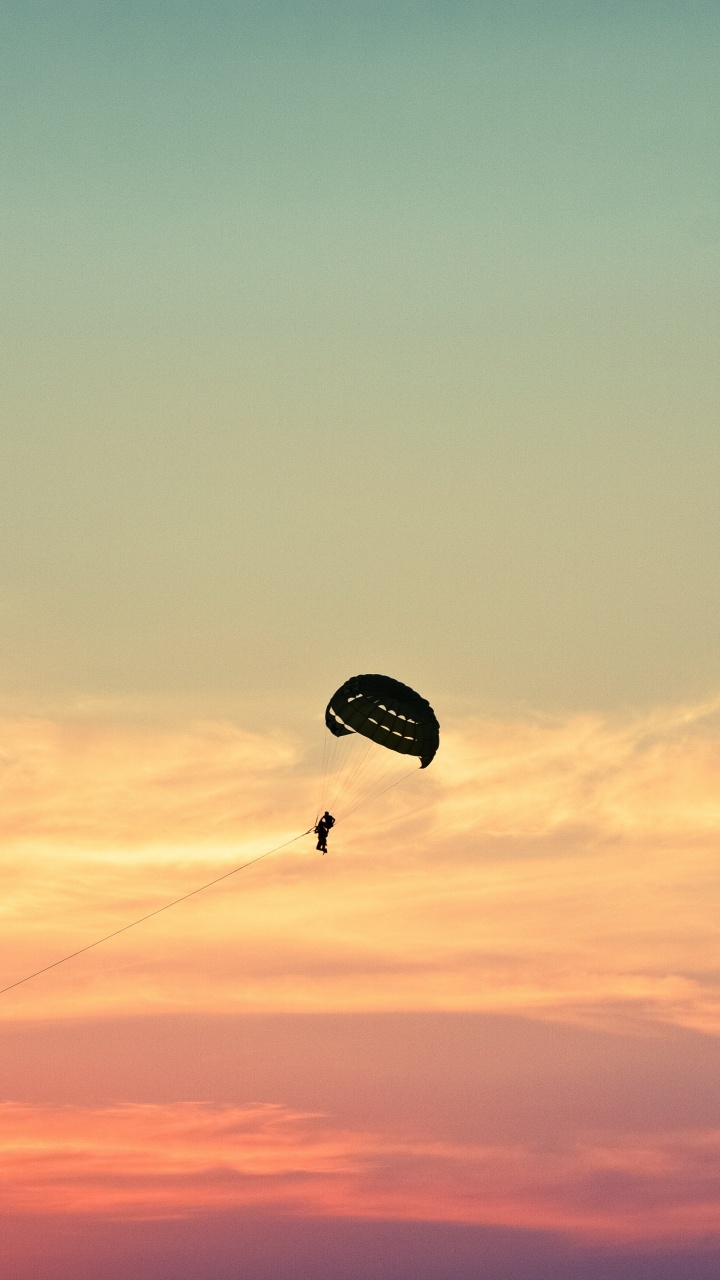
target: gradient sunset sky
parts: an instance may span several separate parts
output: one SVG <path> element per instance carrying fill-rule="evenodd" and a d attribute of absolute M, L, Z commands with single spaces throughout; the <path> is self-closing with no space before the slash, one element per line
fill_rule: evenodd
<path fill-rule="evenodd" d="M 443 726 L 432 767 L 338 824 L 324 859 L 308 838 L 121 937 L 0 997 L 0 1256 L 15 1280 L 714 1280 L 720 1272 L 720 304 L 720 9 L 706 0 L 223 3 L 170 0 L 9 0 L 0 15 L 2 427 L 0 431 L 0 774 L 3 877 L 0 988 L 302 832 L 316 817 L 327 697 L 356 672 L 387 672 L 428 696 Z"/>

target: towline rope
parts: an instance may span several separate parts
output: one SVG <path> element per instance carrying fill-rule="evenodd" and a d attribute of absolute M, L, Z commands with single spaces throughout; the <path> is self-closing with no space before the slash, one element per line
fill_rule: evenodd
<path fill-rule="evenodd" d="M 0 989 L 0 996 L 17 987 L 91 950 L 162 913 L 244 870 L 254 864 L 289 846 L 313 831 L 313 826 L 306 831 L 226 872 L 210 881 L 200 886 L 102 937 Z"/>

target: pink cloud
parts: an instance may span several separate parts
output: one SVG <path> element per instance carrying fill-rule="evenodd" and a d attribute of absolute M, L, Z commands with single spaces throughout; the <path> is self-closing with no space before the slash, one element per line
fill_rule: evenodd
<path fill-rule="evenodd" d="M 90 1108 L 31 1108 L 7 1103 L 0 1107 L 0 1189 L 4 1213 L 102 1214 L 128 1218 L 169 1217 L 234 1208 L 261 1208 L 300 1215 L 495 1225 L 561 1231 L 583 1240 L 653 1242 L 720 1237 L 720 1131 L 712 1129 L 637 1135 L 576 1134 L 552 1144 L 431 1142 L 407 1132 L 359 1131 L 331 1126 L 322 1116 L 303 1114 L 279 1106 L 219 1107 L 196 1103 Z"/>

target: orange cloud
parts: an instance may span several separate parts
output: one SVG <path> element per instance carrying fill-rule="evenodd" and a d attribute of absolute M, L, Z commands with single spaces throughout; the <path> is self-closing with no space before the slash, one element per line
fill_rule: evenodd
<path fill-rule="evenodd" d="M 7 1103 L 0 1106 L 0 1190 L 4 1213 L 44 1213 L 117 1215 L 129 1218 L 175 1216 L 235 1207 L 259 1206 L 296 1214 L 521 1226 L 561 1231 L 596 1240 L 662 1242 L 720 1235 L 719 1130 L 683 1131 L 649 1136 L 582 1134 L 549 1147 L 519 1143 L 484 1145 L 428 1140 L 407 1133 L 367 1132 L 331 1127 L 323 1117 L 294 1112 L 280 1106 L 218 1107 L 197 1103 L 80 1108 L 30 1108 Z"/>
<path fill-rule="evenodd" d="M 578 716 L 562 721 L 537 721 L 530 723 L 476 720 L 444 736 L 443 751 L 437 766 L 447 795 L 453 799 L 452 830 L 478 830 L 504 837 L 542 836 L 564 828 L 583 826 L 597 836 L 694 839 L 715 835 L 720 825 L 720 793 L 716 787 L 720 763 L 720 700 L 694 707 L 669 709 L 615 724 L 596 717 Z"/>
<path fill-rule="evenodd" d="M 333 831 L 330 857 L 316 857 L 311 839 L 3 999 L 0 1016 L 58 1017 L 169 1009 L 216 1011 L 413 1009 L 502 1010 L 605 1023 L 628 1017 L 659 1019 L 716 1032 L 720 1029 L 720 989 L 716 965 L 720 876 L 718 856 L 720 733 L 717 702 L 614 723 L 588 718 L 524 723 L 472 720 L 450 726 L 433 767 Z M 206 722 L 177 729 L 15 719 L 0 727 L 3 772 L 4 882 L 0 975 L 7 983 L 100 936 L 304 829 L 318 786 L 295 741 Z"/>
<path fill-rule="evenodd" d="M 200 722 L 181 728 L 160 730 L 79 719 L 59 720 L 17 719 L 0 721 L 0 833 L 4 841 L 57 840 L 73 845 L 146 846 L 152 843 L 234 838 L 249 826 L 268 830 L 268 815 L 276 811 L 278 794 L 284 795 L 290 808 L 298 749 L 278 734 L 262 737 L 223 722 Z"/>

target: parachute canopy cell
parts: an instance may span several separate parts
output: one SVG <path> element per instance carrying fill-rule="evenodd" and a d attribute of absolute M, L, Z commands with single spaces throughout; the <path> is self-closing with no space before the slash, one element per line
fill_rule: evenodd
<path fill-rule="evenodd" d="M 326 725 L 332 734 L 339 737 L 355 732 L 398 753 L 419 757 L 423 769 L 431 763 L 439 746 L 439 724 L 431 705 L 411 688 L 387 676 L 375 674 L 354 676 L 344 683 L 332 697 L 326 710 Z"/>

